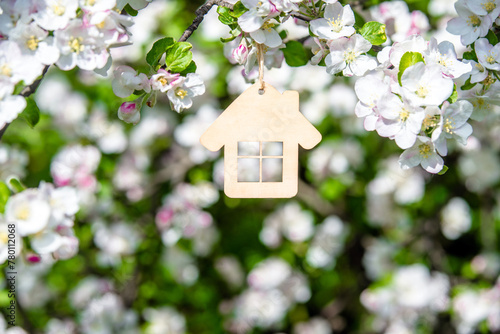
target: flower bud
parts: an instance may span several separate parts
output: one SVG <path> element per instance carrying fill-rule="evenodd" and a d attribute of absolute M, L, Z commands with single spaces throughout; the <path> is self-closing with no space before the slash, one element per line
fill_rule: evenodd
<path fill-rule="evenodd" d="M 127 123 L 137 124 L 140 120 L 140 110 L 142 106 L 142 103 L 137 100 L 129 102 L 127 102 L 121 103 L 123 104 L 119 107 L 118 114 L 118 118 L 123 121 Z"/>
<path fill-rule="evenodd" d="M 239 64 L 242 65 L 247 62 L 246 61 L 248 56 L 249 51 L 247 46 L 246 46 L 244 42 L 238 46 L 238 47 L 233 50 L 232 55 L 233 59 Z"/>

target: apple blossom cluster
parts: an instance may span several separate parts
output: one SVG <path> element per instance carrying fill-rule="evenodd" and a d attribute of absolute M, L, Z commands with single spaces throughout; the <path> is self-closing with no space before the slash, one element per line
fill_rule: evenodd
<path fill-rule="evenodd" d="M 377 70 L 358 80 L 355 85 L 356 94 L 360 100 L 355 109 L 356 116 L 364 118 L 364 126 L 367 131 L 376 130 L 380 136 L 393 139 L 399 147 L 405 150 L 400 158 L 400 164 L 404 169 L 420 165 L 429 173 L 438 173 L 443 169 L 444 163 L 442 157 L 447 155 L 447 140 L 454 139 L 464 145 L 472 132 L 472 127 L 467 122 L 473 111 L 473 105 L 465 100 L 457 100 L 457 96 L 451 96 L 456 90 L 455 82 L 463 75 L 467 75 L 473 66 L 457 59 L 453 45 L 446 41 L 438 44 L 434 38 L 428 43 L 420 35 L 412 35 L 403 41 L 384 48 L 378 55 L 379 65 Z"/>
<path fill-rule="evenodd" d="M 122 103 L 118 111 L 118 118 L 128 123 L 137 124 L 140 120 L 140 111 L 144 102 L 150 107 L 155 106 L 158 93 L 166 93 L 172 107 L 175 111 L 180 112 L 192 106 L 194 97 L 201 95 L 205 92 L 205 87 L 200 75 L 193 73 L 189 73 L 183 77 L 180 73 L 172 73 L 160 67 L 149 79 L 144 73 L 138 73 L 132 67 L 122 65 L 117 67 L 114 71 L 114 78 L 112 82 L 113 91 L 115 95 L 122 98 L 126 98 L 135 92 L 139 91 L 143 92 L 137 100 Z"/>
<path fill-rule="evenodd" d="M 79 209 L 78 197 L 75 188 L 67 186 L 57 188 L 49 183 L 41 182 L 39 187 L 27 189 L 11 196 L 6 203 L 4 216 L 0 216 L 1 226 L 15 224 L 16 242 L 16 256 L 20 255 L 23 248 L 22 238 L 28 237 L 31 248 L 25 252 L 26 259 L 30 262 L 39 262 L 41 256 L 50 255 L 56 259 L 68 259 L 74 256 L 78 251 L 79 240 L 75 236 L 73 229 L 75 215 Z M 0 263 L 7 259 L 7 237 L 2 239 Z M 6 233 L 7 229 L 5 226 L 2 233 Z"/>
<path fill-rule="evenodd" d="M 127 29 L 133 24 L 131 16 L 118 14 L 116 0 L 85 1 L 81 0 L 31 0 L 15 1 L 9 0 L 2 3 L 2 13 L 0 20 L 0 128 L 13 121 L 26 107 L 26 100 L 18 94 L 17 85 L 31 85 L 43 72 L 48 66 L 55 65 L 65 71 L 78 67 L 84 70 L 94 70 L 99 73 L 104 74 L 111 65 L 110 48 L 130 44 L 130 34 Z"/>
<path fill-rule="evenodd" d="M 451 34 L 460 35 L 461 41 L 463 45 L 470 45 L 480 38 L 487 36 L 491 29 L 495 26 L 500 25 L 500 21 L 499 17 L 500 11 L 500 3 L 495 0 L 458 0 L 454 5 L 459 17 L 451 19 L 448 23 L 447 29 Z"/>

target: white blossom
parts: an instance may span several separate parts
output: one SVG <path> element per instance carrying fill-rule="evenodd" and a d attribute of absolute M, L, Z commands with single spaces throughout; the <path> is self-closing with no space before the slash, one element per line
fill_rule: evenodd
<path fill-rule="evenodd" d="M 193 102 L 191 98 L 201 95 L 205 92 L 205 87 L 203 82 L 201 78 L 198 74 L 193 73 L 189 73 L 186 77 L 181 80 L 176 81 L 175 85 L 171 89 L 167 91 L 167 95 L 169 99 L 172 104 L 175 111 L 180 112 L 191 107 Z"/>
<path fill-rule="evenodd" d="M 28 189 L 10 197 L 6 205 L 5 212 L 5 218 L 8 223 L 13 223 L 17 224 L 17 231 L 21 237 L 37 233 L 43 230 L 48 225 L 51 212 L 50 206 L 48 202 L 37 189 Z"/>
<path fill-rule="evenodd" d="M 325 61 L 327 68 L 327 72 L 330 74 L 335 74 L 342 71 L 345 76 L 363 76 L 367 71 L 375 69 L 377 65 L 376 61 L 373 57 L 363 54 L 370 50 L 371 44 L 359 34 L 356 34 L 349 38 L 341 38 L 329 41 L 328 45 L 331 52 L 326 56 Z"/>
<path fill-rule="evenodd" d="M 480 37 L 486 36 L 492 24 L 492 20 L 490 16 L 480 16 L 473 12 L 468 6 L 467 2 L 464 0 L 458 0 L 455 4 L 455 8 L 459 16 L 459 17 L 451 19 L 448 23 L 447 27 L 447 31 L 453 34 L 461 36 L 461 41 L 463 45 L 469 45 L 471 44 Z"/>
<path fill-rule="evenodd" d="M 444 101 L 450 97 L 453 91 L 454 84 L 452 79 L 443 76 L 440 66 L 434 65 L 427 65 L 421 62 L 418 63 L 407 68 L 404 72 L 401 78 L 402 88 L 403 86 L 403 96 L 407 98 L 411 104 L 418 106 L 441 105 Z"/>
<path fill-rule="evenodd" d="M 63 29 L 68 26 L 70 20 L 75 18 L 78 7 L 78 0 L 37 0 L 37 11 L 33 14 L 33 18 L 38 25 L 46 30 L 54 30 Z"/>
<path fill-rule="evenodd" d="M 438 126 L 432 134 L 432 140 L 434 143 L 438 152 L 443 156 L 447 154 L 446 139 L 454 138 L 455 139 L 462 144 L 465 145 L 468 138 L 472 133 L 472 126 L 467 121 L 470 117 L 473 111 L 473 107 L 471 103 L 465 100 L 461 100 L 448 106 L 443 106 L 442 113 Z"/>
<path fill-rule="evenodd" d="M 405 169 L 411 168 L 420 165 L 429 173 L 437 173 L 443 169 L 444 163 L 443 159 L 437 154 L 436 149 L 433 143 L 430 138 L 423 136 L 418 136 L 416 142 L 413 147 L 410 148 L 403 152 L 400 157 L 399 162 L 402 168 Z"/>
<path fill-rule="evenodd" d="M 463 199 L 459 197 L 454 197 L 448 202 L 441 212 L 441 229 L 444 235 L 448 239 L 453 240 L 457 239 L 461 235 L 469 230 L 472 222 L 471 217 L 470 209 L 468 203 Z"/>
<path fill-rule="evenodd" d="M 144 73 L 137 74 L 137 72 L 132 68 L 128 66 L 123 65 L 117 67 L 114 71 L 114 78 L 112 82 L 112 88 L 114 93 L 119 97 L 125 98 L 129 96 L 136 90 L 144 90 L 148 94 L 151 90 L 151 86 L 147 77 Z"/>
<path fill-rule="evenodd" d="M 353 26 L 355 22 L 355 17 L 350 5 L 343 6 L 338 2 L 331 4 L 327 4 L 324 15 L 324 18 L 317 19 L 310 22 L 311 31 L 316 35 L 323 39 L 332 40 L 353 35 L 356 32 Z"/>

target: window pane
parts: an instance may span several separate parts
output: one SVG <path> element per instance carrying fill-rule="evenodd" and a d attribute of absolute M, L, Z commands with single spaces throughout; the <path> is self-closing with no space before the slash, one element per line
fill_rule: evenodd
<path fill-rule="evenodd" d="M 260 154 L 260 149 L 259 142 L 238 142 L 238 155 L 241 156 L 259 156 Z"/>
<path fill-rule="evenodd" d="M 283 143 L 281 142 L 263 142 L 263 156 L 282 156 L 283 154 Z"/>
<path fill-rule="evenodd" d="M 262 182 L 282 182 L 282 173 L 283 159 L 279 158 L 263 158 L 262 163 Z"/>
<path fill-rule="evenodd" d="M 259 182 L 260 176 L 260 159 L 256 158 L 238 158 L 238 182 Z"/>

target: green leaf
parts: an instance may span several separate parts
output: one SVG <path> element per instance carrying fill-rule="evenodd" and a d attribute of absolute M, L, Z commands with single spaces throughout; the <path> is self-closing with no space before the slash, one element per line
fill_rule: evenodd
<path fill-rule="evenodd" d="M 10 196 L 10 191 L 8 187 L 4 182 L 0 181 L 0 213 L 4 213 L 5 207 L 6 204 Z"/>
<path fill-rule="evenodd" d="M 449 168 L 445 165 L 444 165 L 442 170 L 439 172 L 438 171 L 438 175 L 443 175 L 447 172 Z"/>
<path fill-rule="evenodd" d="M 416 64 L 419 62 L 423 62 L 425 63 L 424 59 L 421 53 L 417 52 L 407 52 L 402 56 L 399 67 L 398 79 L 400 86 L 401 84 L 401 78 L 404 72 L 407 68 Z"/>
<path fill-rule="evenodd" d="M 456 89 L 456 85 L 454 85 L 454 87 L 453 91 L 451 95 L 447 100 L 447 101 L 451 103 L 451 104 L 456 102 L 458 98 L 458 93 Z"/>
<path fill-rule="evenodd" d="M 287 31 L 285 30 L 281 30 L 283 31 L 279 32 L 279 34 L 282 40 L 286 39 L 287 35 Z"/>
<path fill-rule="evenodd" d="M 386 27 L 385 25 L 375 21 L 371 21 L 364 24 L 363 26 L 359 31 L 360 34 L 373 45 L 380 45 L 387 41 L 387 37 L 385 31 Z"/>
<path fill-rule="evenodd" d="M 27 97 L 29 98 L 26 98 L 27 105 L 23 112 L 20 115 L 21 118 L 25 120 L 28 125 L 32 128 L 34 128 L 39 121 L 40 117 L 40 111 L 36 103 L 32 97 Z"/>
<path fill-rule="evenodd" d="M 217 7 L 217 12 L 219 15 L 218 19 L 219 19 L 220 22 L 226 25 L 230 25 L 235 23 L 238 20 L 233 16 L 231 15 L 231 11 L 226 7 L 222 7 L 221 6 Z"/>
<path fill-rule="evenodd" d="M 286 62 L 289 66 L 296 67 L 306 65 L 309 59 L 308 55 L 305 49 L 301 43 L 296 41 L 291 41 L 286 44 L 286 48 L 282 49 L 283 51 Z"/>
<path fill-rule="evenodd" d="M 498 44 L 498 38 L 492 30 L 489 30 L 488 34 L 485 36 L 488 40 L 490 44 L 494 45 Z"/>
<path fill-rule="evenodd" d="M 181 76 L 186 76 L 187 74 L 196 72 L 197 66 L 195 62 L 193 61 L 191 61 L 187 68 L 180 73 Z"/>
<path fill-rule="evenodd" d="M 242 1 L 238 1 L 238 2 L 234 4 L 232 13 L 231 14 L 233 17 L 238 18 L 243 14 L 249 10 L 240 2 Z"/>
<path fill-rule="evenodd" d="M 478 60 L 476 55 L 475 52 L 471 51 L 468 51 L 463 53 L 463 57 L 462 57 L 465 61 L 465 59 L 469 60 L 473 60 L 477 62 Z"/>
<path fill-rule="evenodd" d="M 461 90 L 469 90 L 473 88 L 477 83 L 471 83 L 471 78 L 469 77 L 466 81 L 462 87 L 461 85 Z"/>
<path fill-rule="evenodd" d="M 166 37 L 156 41 L 153 45 L 151 49 L 148 53 L 146 57 L 146 60 L 149 65 L 155 70 L 157 70 L 157 67 L 162 56 L 167 50 L 173 46 L 175 42 L 173 38 L 170 37 Z"/>
<path fill-rule="evenodd" d="M 124 7 L 124 9 L 123 10 L 128 14 L 131 16 L 137 16 L 138 12 L 138 11 L 134 9 L 128 4 Z"/>
<path fill-rule="evenodd" d="M 192 45 L 188 42 L 176 42 L 172 47 L 167 50 L 166 55 L 166 59 L 165 61 L 167 66 L 167 70 L 173 73 L 179 73 L 187 69 L 190 64 L 192 60 L 193 55 L 191 51 Z"/>
<path fill-rule="evenodd" d="M 8 181 L 8 185 L 11 190 L 16 193 L 20 192 L 25 190 L 26 188 L 17 178 L 13 177 Z"/>

